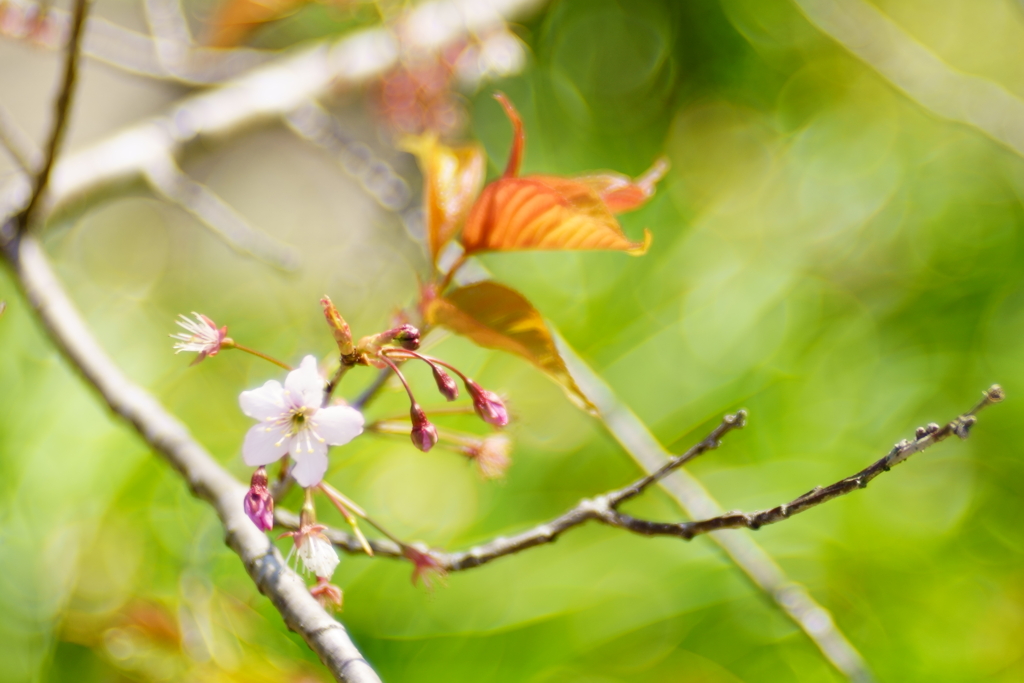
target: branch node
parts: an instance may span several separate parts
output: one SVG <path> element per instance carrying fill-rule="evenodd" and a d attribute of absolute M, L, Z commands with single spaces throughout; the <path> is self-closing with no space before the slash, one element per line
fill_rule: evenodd
<path fill-rule="evenodd" d="M 967 439 L 971 429 L 977 421 L 976 417 L 972 415 L 964 415 L 953 422 L 952 431 L 962 440 Z"/>

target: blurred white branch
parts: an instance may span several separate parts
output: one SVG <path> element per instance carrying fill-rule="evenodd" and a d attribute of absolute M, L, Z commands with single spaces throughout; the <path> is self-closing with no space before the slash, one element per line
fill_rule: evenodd
<path fill-rule="evenodd" d="M 851 681 L 865 683 L 874 680 L 866 662 L 835 624 L 828 611 L 818 604 L 803 586 L 790 580 L 770 555 L 747 534 L 712 531 L 709 536 L 758 589 L 765 593 L 811 640 L 834 667 Z M 599 411 L 602 423 L 642 469 L 649 473 L 658 471 L 671 456 L 634 412 L 622 403 L 611 389 L 563 339 L 556 337 L 560 352 L 578 385 Z M 700 520 L 719 517 L 724 510 L 697 479 L 683 469 L 678 469 L 658 483 L 677 503 L 690 519 Z"/>
<path fill-rule="evenodd" d="M 362 31 L 332 43 L 322 43 L 286 55 L 222 85 L 182 100 L 163 115 L 126 129 L 101 142 L 63 158 L 54 169 L 52 180 L 41 204 L 47 214 L 77 200 L 90 199 L 114 187 L 142 179 L 150 167 L 168 157 L 177 159 L 196 141 L 226 138 L 282 117 L 338 88 L 357 86 L 386 72 L 397 63 L 402 50 L 436 49 L 470 32 L 483 31 L 542 4 L 541 0 L 438 0 L 418 5 L 392 29 L 379 28 Z M 21 207 L 27 191 L 15 181 L 0 190 L 0 217 Z"/>
<path fill-rule="evenodd" d="M 167 200 L 177 204 L 195 217 L 227 244 L 240 253 L 250 255 L 263 262 L 286 271 L 295 271 L 299 266 L 299 254 L 296 248 L 279 242 L 264 232 L 252 226 L 233 208 L 219 197 L 207 186 L 192 179 L 183 172 L 171 158 L 164 158 L 161 163 L 154 163 L 145 170 L 145 176 L 152 188 Z"/>
<path fill-rule="evenodd" d="M 880 74 L 922 107 L 939 116 L 971 126 L 1024 157 L 1024 102 L 993 81 L 956 70 L 903 30 L 877 8 L 864 0 L 794 0 L 809 21 Z"/>
<path fill-rule="evenodd" d="M 194 46 L 181 42 L 182 35 L 180 23 L 175 32 L 159 32 L 155 38 L 127 29 L 101 17 L 90 17 L 86 23 L 82 46 L 83 55 L 125 72 L 149 78 L 174 80 L 193 85 L 213 84 L 235 77 L 275 56 L 275 52 L 241 48 L 230 50 L 219 50 Z M 61 49 L 66 43 L 70 32 L 71 18 L 68 12 L 59 8 L 47 7 L 43 16 L 41 5 L 21 0 L 6 0 L 5 32 L 0 29 L 0 36 L 21 40 L 30 40 L 34 45 L 53 50 Z M 167 21 L 166 10 L 154 11 L 153 20 Z"/>
<path fill-rule="evenodd" d="M 406 181 L 385 162 L 377 157 L 369 146 L 346 133 L 337 119 L 316 103 L 311 102 L 301 106 L 287 115 L 286 120 L 289 126 L 298 136 L 330 153 L 346 172 L 359 182 L 363 189 L 384 208 L 393 211 L 401 211 L 407 207 L 411 198 L 411 193 Z"/>
<path fill-rule="evenodd" d="M 42 153 L 35 144 L 21 129 L 5 107 L 0 102 L 0 146 L 5 148 L 24 173 L 30 174 L 43 163 Z"/>

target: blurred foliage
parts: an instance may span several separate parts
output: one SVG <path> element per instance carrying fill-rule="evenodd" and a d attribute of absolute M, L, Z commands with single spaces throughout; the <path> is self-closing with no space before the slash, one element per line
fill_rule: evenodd
<path fill-rule="evenodd" d="M 728 509 L 772 506 L 864 467 L 919 425 L 965 411 L 992 381 L 1003 383 L 1010 400 L 984 414 L 970 441 L 940 445 L 854 494 L 756 534 L 759 542 L 826 607 L 884 681 L 1024 680 L 1023 448 L 1011 430 L 1024 419 L 1024 210 L 1024 161 L 968 128 L 934 119 L 821 34 L 786 0 L 562 0 L 516 30 L 532 51 L 525 72 L 500 84 L 520 109 L 530 136 L 523 173 L 642 172 L 662 152 L 674 166 L 649 205 L 622 220 L 632 240 L 649 226 L 655 242 L 640 259 L 616 253 L 506 253 L 481 257 L 495 276 L 524 293 L 670 447 L 683 449 L 723 412 L 746 406 L 751 425 L 691 468 Z M 248 580 L 209 509 L 189 496 L 181 480 L 106 412 L 46 341 L 3 271 L 0 294 L 9 303 L 0 331 L 0 679 L 7 681 L 314 681 L 328 677 Z M 288 277 L 240 257 L 177 209 L 137 195 L 111 200 L 49 229 L 47 248 L 101 341 L 129 374 L 158 394 L 229 469 L 244 478 L 239 445 L 249 422 L 237 408 L 237 394 L 281 373 L 253 358 L 227 352 L 194 368 L 169 352 L 175 315 L 196 309 L 229 326 L 231 337 L 291 361 L 334 348 L 316 301 L 328 293 L 359 335 L 383 329 L 394 309 L 412 300 L 428 257 L 397 216 L 382 211 L 324 155 L 276 129 L 256 132 L 188 162 L 188 169 L 263 229 L 303 249 L 305 268 Z M 335 579 L 345 589 L 344 623 L 386 681 L 632 682 L 837 681 L 809 641 L 725 562 L 708 540 L 645 539 L 587 526 L 548 546 L 449 578 L 449 586 L 429 594 L 410 585 L 408 563 L 345 557 Z M 509 398 L 515 416 L 513 464 L 504 483 L 483 482 L 461 457 L 439 449 L 422 455 L 404 439 L 362 438 L 333 453 L 329 481 L 406 537 L 453 549 L 540 523 L 585 496 L 630 482 L 639 473 L 601 429 L 527 362 L 450 337 L 430 349 Z M 959 4 L 889 0 L 877 4 L 955 67 L 980 73 L 1020 95 L 1024 15 L 1014 2 Z M 154 112 L 176 93 L 88 66 L 71 145 L 81 145 L 122 122 L 121 100 Z M 46 108 L 53 58 L 0 43 L 1 98 L 25 121 Z M 487 89 L 465 95 L 475 137 L 488 149 L 490 178 L 500 174 L 511 139 L 507 121 Z M 414 174 L 412 159 L 380 144 L 359 98 L 352 93 L 334 104 L 356 132 L 399 168 Z M 276 30 L 283 44 L 323 32 L 329 8 L 313 7 Z M 680 517 L 666 497 L 651 491 L 629 509 L 661 520 Z M 401 393 L 392 390 L 371 412 L 374 418 L 404 411 Z M 373 373 L 352 371 L 341 392 L 353 397 Z M 129 16 L 135 5 L 99 3 L 100 13 Z M 424 371 L 412 381 L 429 390 Z"/>

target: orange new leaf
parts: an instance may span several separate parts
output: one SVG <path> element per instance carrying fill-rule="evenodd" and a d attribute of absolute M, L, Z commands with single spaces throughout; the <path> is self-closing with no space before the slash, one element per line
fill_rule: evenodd
<path fill-rule="evenodd" d="M 587 183 L 571 179 L 548 176 L 529 176 L 521 178 L 502 178 L 487 186 L 469 214 L 462 237 L 462 243 L 467 254 L 489 250 L 505 251 L 530 249 L 543 250 L 621 250 L 633 255 L 643 254 L 650 244 L 650 232 L 645 230 L 644 242 L 633 242 L 628 239 L 599 193 Z"/>
<path fill-rule="evenodd" d="M 490 250 L 506 251 L 527 249 L 550 250 L 619 250 L 634 255 L 644 254 L 650 243 L 651 235 L 646 229 L 643 242 L 629 241 L 613 214 L 640 208 L 653 194 L 656 184 L 668 169 L 667 161 L 662 159 L 636 181 L 615 173 L 598 174 L 573 179 L 550 176 L 533 176 L 517 177 L 525 142 L 525 136 L 519 115 L 507 97 L 498 92 L 495 96 L 503 106 L 513 125 L 513 142 L 504 176 L 486 187 L 470 212 L 461 237 L 466 254 Z"/>
<path fill-rule="evenodd" d="M 482 347 L 509 352 L 526 359 L 544 371 L 562 386 L 572 400 L 584 409 L 592 412 L 597 411 L 576 384 L 569 372 L 541 315 L 525 297 L 510 288 L 492 281 L 483 281 L 455 289 L 444 296 L 432 299 L 427 303 L 425 313 L 428 322 L 445 327 L 458 334 L 467 337 Z"/>
<path fill-rule="evenodd" d="M 440 143 L 436 135 L 429 133 L 421 136 L 405 138 L 402 147 L 417 157 L 425 180 L 424 200 L 427 226 L 427 239 L 431 257 L 435 261 L 443 246 L 455 236 L 482 185 L 484 177 L 484 153 L 478 145 L 469 145 L 458 147 L 449 147 Z"/>

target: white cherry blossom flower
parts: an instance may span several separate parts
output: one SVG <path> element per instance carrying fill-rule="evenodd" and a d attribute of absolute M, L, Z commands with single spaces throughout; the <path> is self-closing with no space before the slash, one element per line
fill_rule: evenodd
<path fill-rule="evenodd" d="M 322 533 L 311 533 L 306 536 L 301 545 L 297 546 L 297 553 L 305 569 L 317 577 L 331 578 L 340 560 L 334 548 L 328 539 Z"/>
<path fill-rule="evenodd" d="M 267 465 L 290 453 L 296 463 L 291 472 L 296 481 L 303 487 L 314 486 L 321 481 L 328 467 L 327 451 L 329 446 L 348 443 L 362 432 L 364 420 L 360 412 L 348 406 L 321 407 L 325 383 L 317 369 L 316 359 L 310 355 L 304 358 L 299 368 L 288 374 L 283 387 L 279 382 L 272 380 L 255 390 L 242 392 L 239 400 L 242 411 L 248 416 L 261 421 L 247 432 L 243 445 L 243 458 L 249 466 Z"/>

